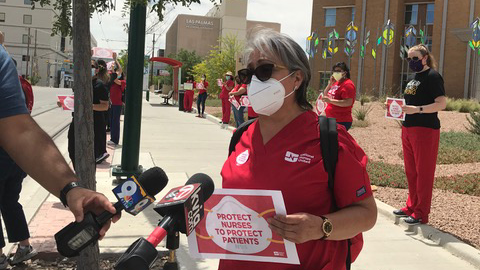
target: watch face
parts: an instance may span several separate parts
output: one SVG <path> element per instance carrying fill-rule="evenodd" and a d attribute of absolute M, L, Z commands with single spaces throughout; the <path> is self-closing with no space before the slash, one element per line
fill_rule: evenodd
<path fill-rule="evenodd" d="M 326 220 L 323 224 L 323 230 L 325 234 L 330 234 L 332 232 L 333 228 L 332 223 L 328 220 Z"/>

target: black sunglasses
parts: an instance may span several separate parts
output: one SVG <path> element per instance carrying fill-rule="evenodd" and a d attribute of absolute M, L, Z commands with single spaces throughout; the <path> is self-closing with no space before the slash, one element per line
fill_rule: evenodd
<path fill-rule="evenodd" d="M 255 75 L 259 80 L 263 82 L 269 80 L 271 77 L 273 72 L 273 68 L 286 69 L 286 67 L 278 65 L 271 63 L 265 63 L 267 64 L 262 64 L 258 66 L 254 69 L 247 69 L 249 68 L 239 70 L 238 72 L 238 76 L 240 80 L 241 83 L 246 84 L 250 84 L 253 75 Z"/>
<path fill-rule="evenodd" d="M 406 58 L 407 62 L 414 61 L 415 61 L 415 62 L 420 60 L 420 58 L 415 56 L 416 57 L 409 58 L 411 57 Z"/>

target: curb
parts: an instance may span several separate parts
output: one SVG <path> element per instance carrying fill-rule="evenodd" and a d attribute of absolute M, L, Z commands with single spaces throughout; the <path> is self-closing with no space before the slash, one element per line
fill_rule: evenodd
<path fill-rule="evenodd" d="M 400 217 L 394 216 L 393 211 L 395 208 L 376 199 L 375 200 L 377 205 L 378 213 L 379 213 L 391 220 L 397 225 L 403 228 L 414 235 L 433 242 L 437 245 L 445 249 L 454 255 L 464 260 L 473 265 L 475 269 L 480 269 L 480 250 L 477 249 L 469 245 L 450 234 L 441 231 L 425 224 L 417 225 L 409 225 L 402 221 Z"/>
<path fill-rule="evenodd" d="M 219 126 L 220 126 L 220 124 L 219 122 L 223 121 L 222 120 L 214 116 L 207 113 L 203 113 L 206 115 L 206 119 L 215 124 Z M 234 132 L 236 128 L 229 125 L 228 126 L 227 130 L 233 131 L 232 132 L 232 133 Z M 192 108 L 195 113 L 197 113 L 198 110 L 196 108 Z"/>

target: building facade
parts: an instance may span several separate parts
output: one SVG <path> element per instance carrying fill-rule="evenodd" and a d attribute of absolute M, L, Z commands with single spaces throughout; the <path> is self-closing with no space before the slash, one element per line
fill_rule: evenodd
<path fill-rule="evenodd" d="M 219 45 L 219 38 L 229 36 L 236 36 L 239 42 L 245 42 L 250 31 L 256 27 L 261 27 L 270 28 L 280 33 L 281 27 L 280 23 L 252 21 L 247 20 L 248 1 L 244 0 L 229 0 L 223 2 L 217 7 L 212 8 L 205 16 L 179 15 L 168 30 L 166 37 L 166 42 L 165 55 L 167 56 L 172 53 L 176 53 L 181 49 L 195 52 L 202 57 L 207 55 L 214 45 Z M 237 70 L 243 64 L 238 61 L 237 62 Z"/>
<path fill-rule="evenodd" d="M 16 60 L 18 73 L 24 77 L 33 75 L 40 78 L 37 85 L 46 86 L 58 86 L 62 75 L 71 71 L 71 60 L 73 56 L 72 47 L 72 41 L 68 38 L 62 38 L 58 36 L 51 36 L 55 13 L 52 6 L 46 6 L 42 7 L 38 5 L 32 10 L 30 0 L 0 0 L 0 30 L 5 34 L 5 46 L 12 58 Z"/>
<path fill-rule="evenodd" d="M 408 69 L 408 63 L 400 57 L 406 28 L 413 26 L 417 32 L 417 44 L 420 43 L 420 31 L 424 32 L 424 41 L 437 61 L 437 70 L 443 75 L 447 96 L 457 98 L 475 98 L 480 99 L 480 72 L 477 72 L 478 82 L 475 87 L 473 70 L 480 71 L 480 63 L 474 55 L 467 42 L 471 37 L 470 25 L 474 18 L 480 15 L 480 2 L 476 0 L 395 0 L 314 0 L 311 31 L 316 32 L 320 39 L 320 43 L 317 48 L 317 54 L 310 61 L 313 71 L 312 86 L 318 89 L 324 87 L 331 73 L 332 64 L 343 61 L 350 64 L 351 78 L 357 86 L 357 94 L 364 93 L 376 95 L 388 94 L 393 95 L 402 93 L 405 83 L 413 75 Z M 346 27 L 352 20 L 358 28 L 358 41 L 353 55 L 350 60 L 344 52 Z M 323 48 L 328 45 L 326 41 L 327 35 L 334 29 L 339 33 L 338 52 L 325 60 L 322 56 Z M 376 41 L 382 34 L 383 28 L 389 20 L 394 26 L 393 43 L 388 47 L 381 45 L 376 48 Z M 369 43 L 366 47 L 364 60 L 360 56 L 360 45 L 369 31 L 370 33 Z M 376 59 L 372 55 L 372 49 L 376 49 Z"/>

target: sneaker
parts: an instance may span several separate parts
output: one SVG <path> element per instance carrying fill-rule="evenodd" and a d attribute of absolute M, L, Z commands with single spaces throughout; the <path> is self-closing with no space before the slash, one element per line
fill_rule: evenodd
<path fill-rule="evenodd" d="M 107 145 L 117 146 L 116 145 L 118 144 L 110 140 L 108 142 L 107 140 Z"/>
<path fill-rule="evenodd" d="M 0 257 L 0 268 L 1 270 L 6 269 L 7 269 L 7 268 L 9 264 L 8 260 L 5 254 L 2 254 Z"/>
<path fill-rule="evenodd" d="M 198 118 L 202 118 L 203 117 L 199 115 L 195 116 Z"/>
<path fill-rule="evenodd" d="M 38 254 L 38 253 L 31 245 L 27 247 L 24 247 L 18 246 L 17 250 L 10 263 L 11 265 L 15 265 L 30 259 Z"/>
<path fill-rule="evenodd" d="M 394 210 L 393 213 L 395 216 L 400 217 L 408 217 L 408 215 L 400 209 L 396 209 L 398 210 Z"/>
<path fill-rule="evenodd" d="M 408 217 L 404 220 L 407 224 L 412 225 L 416 225 L 421 223 L 421 219 L 416 219 L 411 216 Z"/>
<path fill-rule="evenodd" d="M 96 164 L 100 164 L 101 163 L 110 156 L 108 153 L 105 153 L 103 154 L 99 157 L 96 159 Z"/>

